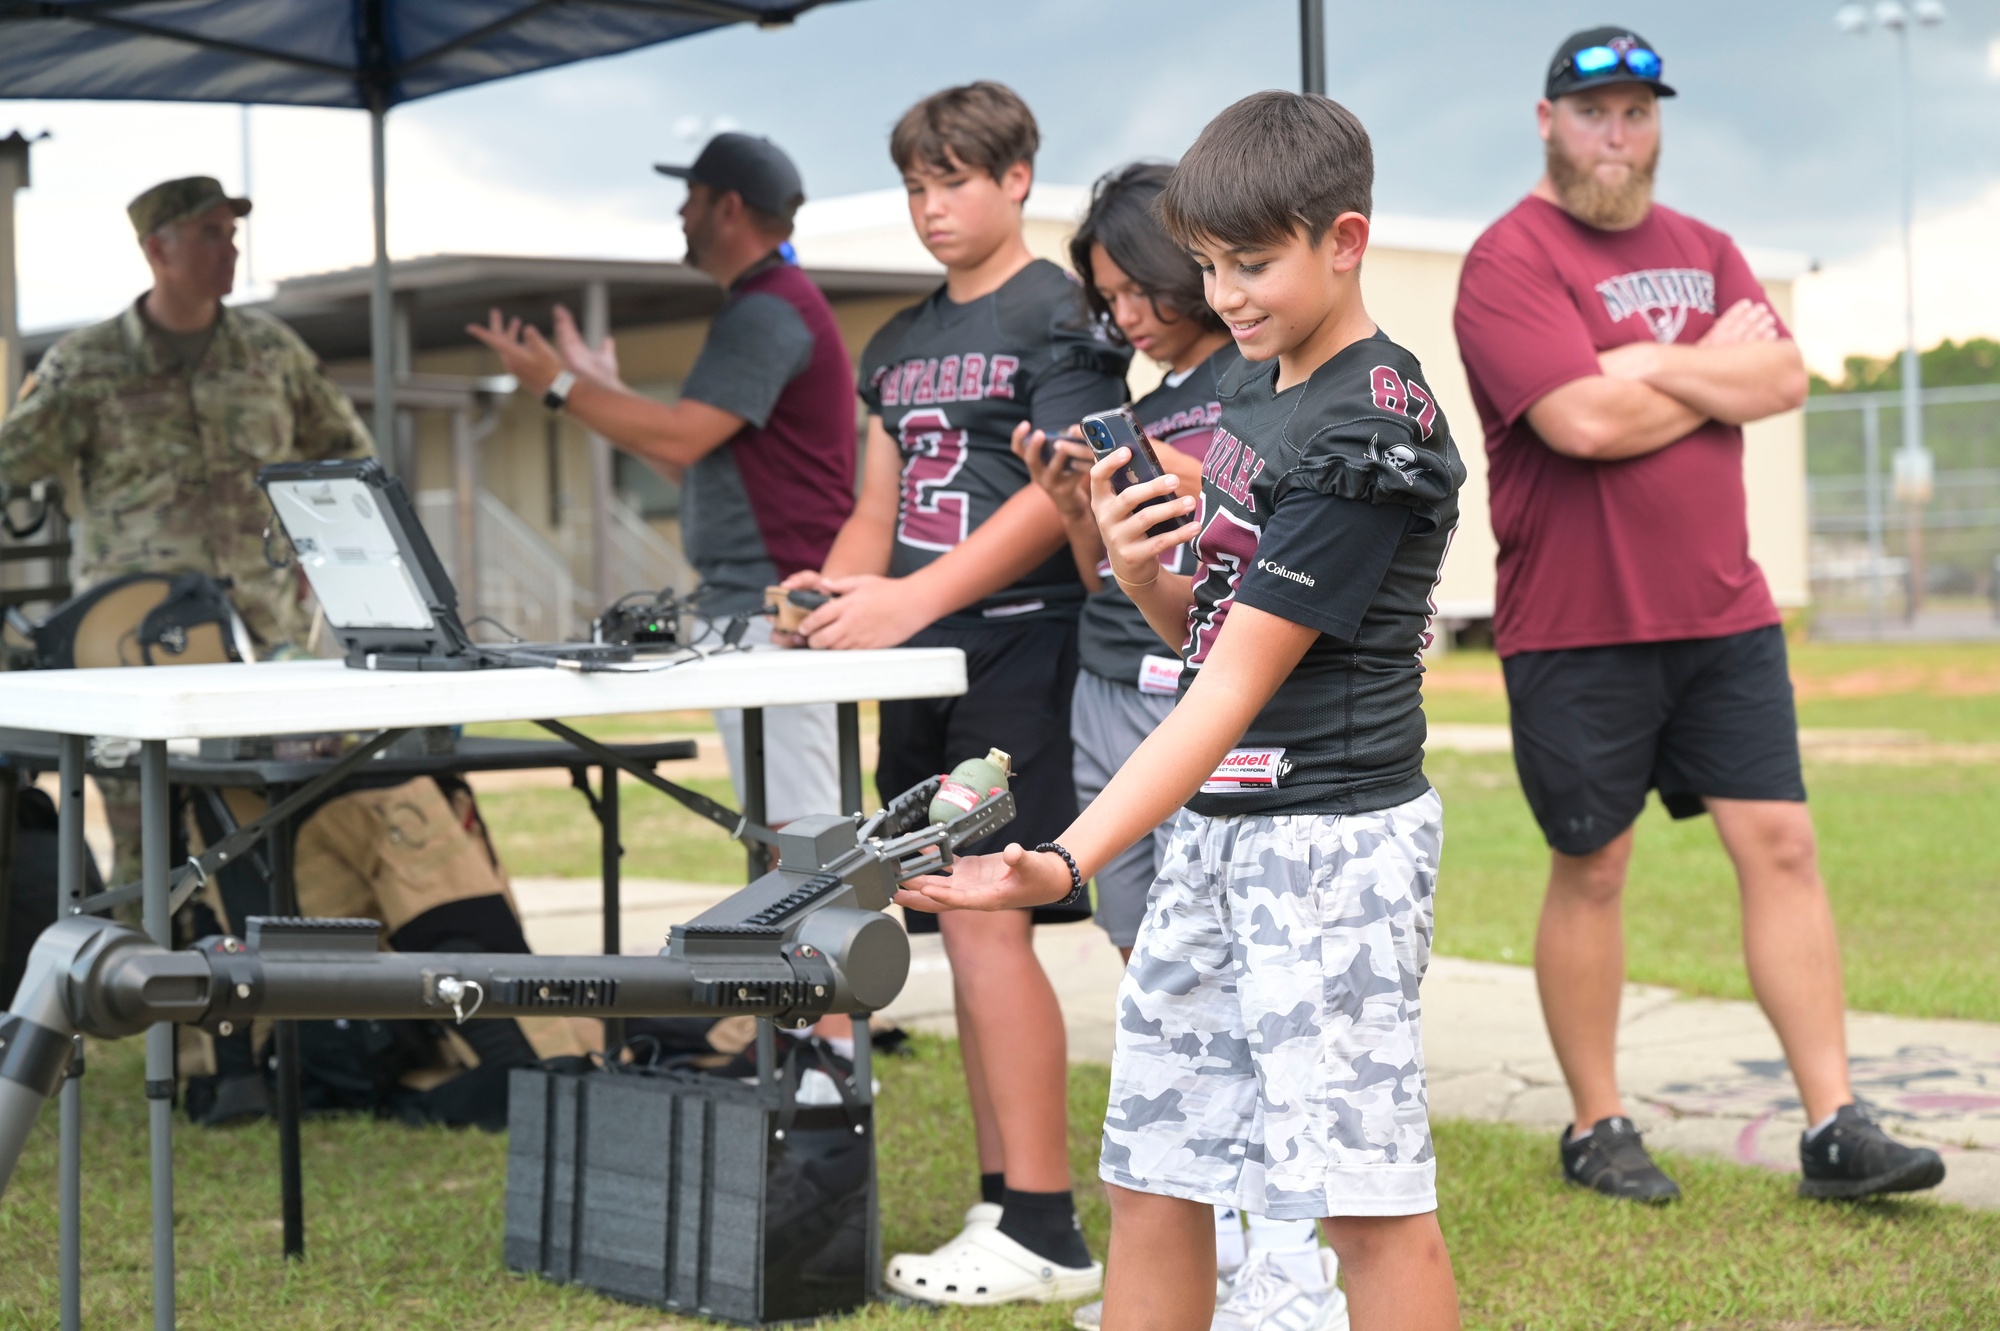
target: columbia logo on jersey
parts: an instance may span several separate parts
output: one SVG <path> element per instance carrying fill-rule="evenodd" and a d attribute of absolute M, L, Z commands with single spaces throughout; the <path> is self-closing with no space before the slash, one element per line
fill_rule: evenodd
<path fill-rule="evenodd" d="M 968 353 L 930 358 L 915 358 L 880 368 L 874 376 L 883 407 L 972 401 L 984 398 L 1012 399 L 1014 395 L 1013 377 L 1019 369 L 1019 357 L 1003 354 Z"/>
<path fill-rule="evenodd" d="M 1634 315 L 1643 318 L 1657 342 L 1673 343 L 1684 328 L 1690 310 L 1714 316 L 1716 283 L 1711 271 L 1688 268 L 1667 268 L 1632 271 L 1597 283 L 1595 289 L 1602 299 L 1609 317 L 1614 324 Z"/>
<path fill-rule="evenodd" d="M 1258 559 L 1256 567 L 1260 570 L 1295 582 L 1308 587 L 1316 586 L 1315 579 L 1308 574 L 1292 570 L 1278 562 Z"/>
<path fill-rule="evenodd" d="M 1232 433 L 1218 425 L 1203 462 L 1203 476 L 1245 508 L 1255 512 L 1255 501 L 1250 487 L 1264 468 L 1265 462 L 1254 450 Z"/>

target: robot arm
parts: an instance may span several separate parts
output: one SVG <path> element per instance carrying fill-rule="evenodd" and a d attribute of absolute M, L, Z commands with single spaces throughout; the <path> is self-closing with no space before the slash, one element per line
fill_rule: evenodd
<path fill-rule="evenodd" d="M 927 823 L 936 780 L 912 789 L 858 828 L 854 819 L 819 815 L 794 822 L 778 834 L 779 866 L 687 924 L 675 925 L 658 957 L 382 952 L 379 923 L 370 920 L 256 918 L 244 938 L 215 936 L 181 952 L 165 948 L 135 929 L 93 916 L 60 920 L 37 939 L 11 1010 L 0 1015 L 0 1194 L 4 1191 L 42 1103 L 61 1083 L 76 1033 L 109 1040 L 136 1034 L 159 1022 L 194 1024 L 226 1036 L 253 1019 L 403 1018 L 464 1020 L 561 1013 L 613 1016 L 751 1015 L 802 1028 L 828 1013 L 878 1011 L 899 994 L 911 961 L 907 936 L 883 913 L 900 882 L 948 866 L 957 847 L 1005 825 L 1014 816 L 1012 795 L 1002 790 L 948 824 Z"/>

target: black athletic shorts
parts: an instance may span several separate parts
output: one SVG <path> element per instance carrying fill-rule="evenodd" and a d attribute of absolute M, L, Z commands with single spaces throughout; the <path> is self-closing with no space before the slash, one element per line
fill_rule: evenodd
<path fill-rule="evenodd" d="M 1601 849 L 1634 822 L 1652 788 L 1675 819 L 1704 813 L 1704 798 L 1805 801 L 1794 706 L 1782 628 L 1774 626 L 1722 637 L 1520 653 L 1504 660 L 1516 766 L 1529 804 L 1552 849 L 1579 856 Z"/>
<path fill-rule="evenodd" d="M 884 800 L 995 746 L 1012 755 L 1015 820 L 993 835 L 966 845 L 966 853 L 995 853 L 1012 841 L 1029 847 L 1058 838 L 1078 814 L 1072 770 L 1071 698 L 1077 667 L 1077 626 L 1073 620 L 1046 620 L 956 628 L 931 626 L 909 639 L 909 647 L 960 647 L 966 656 L 968 690 L 962 696 L 881 702 L 877 787 Z M 1036 923 L 1068 922 L 1090 916 L 1085 905 L 1063 909 L 1043 907 L 1033 911 Z M 936 932 L 936 916 L 906 911 L 911 933 Z"/>

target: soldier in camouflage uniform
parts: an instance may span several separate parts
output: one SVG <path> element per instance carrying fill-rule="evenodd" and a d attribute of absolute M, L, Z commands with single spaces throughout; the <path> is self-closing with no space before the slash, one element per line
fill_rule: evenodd
<path fill-rule="evenodd" d="M 270 315 L 223 305 L 234 284 L 236 223 L 252 206 L 205 176 L 162 182 L 127 207 L 155 284 L 117 317 L 70 334 L 46 353 L 0 430 L 0 482 L 26 484 L 52 475 L 62 480 L 78 537 L 82 588 L 126 573 L 199 571 L 231 582 L 229 594 L 265 658 L 305 650 L 314 613 L 301 577 L 289 558 L 266 556 L 271 510 L 255 479 L 260 467 L 274 462 L 369 455 L 372 441 L 353 408 L 297 334 Z M 510 900 L 503 871 L 462 786 L 455 799 L 427 776 L 393 788 L 356 792 L 330 801 L 300 830 L 295 877 L 301 909 L 310 914 L 368 915 L 398 926 L 441 904 L 487 897 Z M 114 840 L 114 883 L 139 877 L 137 782 L 116 778 L 100 781 Z M 223 1059 L 224 1087 L 207 1122 L 262 1112 L 258 1074 Z M 580 1054 L 584 1043 L 563 1023 L 522 1023 L 534 1048 L 545 1054 Z M 181 1072 L 200 1077 L 215 1067 L 206 1050 L 183 1046 Z M 239 822 L 261 816 L 263 800 L 246 792 L 228 792 Z M 211 892 L 210 906 L 227 919 L 222 901 Z"/>
<path fill-rule="evenodd" d="M 24 485 L 52 476 L 61 479 L 80 550 L 78 585 L 84 588 L 125 573 L 197 571 L 232 580 L 230 596 L 264 653 L 304 646 L 311 622 L 295 568 L 266 559 L 264 534 L 271 514 L 254 476 L 261 465 L 281 460 L 367 455 L 371 440 L 348 400 L 325 376 L 313 354 L 292 330 L 266 314 L 227 308 L 222 301 L 234 284 L 236 220 L 250 211 L 250 200 L 229 198 L 213 178 L 196 177 L 165 182 L 134 198 L 128 210 L 155 285 L 117 317 L 68 334 L 44 355 L 0 429 L 0 483 Z M 136 781 L 101 782 L 114 837 L 114 882 L 138 877 Z"/>
<path fill-rule="evenodd" d="M 25 484 L 51 476 L 62 479 L 79 539 L 81 586 L 137 571 L 198 571 L 233 581 L 231 597 L 264 651 L 303 645 L 311 622 L 295 569 L 265 558 L 269 508 L 254 479 L 261 465 L 279 461 L 368 455 L 371 440 L 352 406 L 295 332 L 267 314 L 223 306 L 234 279 L 236 219 L 250 211 L 250 200 L 229 198 L 211 177 L 167 181 L 140 195 L 128 208 L 156 285 L 116 318 L 68 334 L 44 356 L 0 430 L 0 483 Z"/>

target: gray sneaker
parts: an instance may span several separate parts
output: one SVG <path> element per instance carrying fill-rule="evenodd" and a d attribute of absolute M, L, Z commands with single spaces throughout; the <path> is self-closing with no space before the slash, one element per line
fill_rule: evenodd
<path fill-rule="evenodd" d="M 1332 1250 L 1322 1249 L 1319 1256 L 1328 1281 L 1325 1288 L 1314 1291 L 1301 1288 L 1266 1252 L 1252 1249 L 1243 1267 L 1239 1270 L 1228 1298 L 1216 1309 L 1210 1331 L 1347 1331 L 1348 1321 L 1345 1297 L 1332 1280 L 1336 1267 Z"/>

